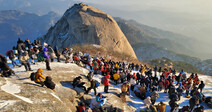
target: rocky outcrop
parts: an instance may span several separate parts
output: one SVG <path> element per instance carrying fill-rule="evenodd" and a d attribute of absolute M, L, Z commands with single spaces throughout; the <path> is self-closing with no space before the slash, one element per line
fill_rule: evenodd
<path fill-rule="evenodd" d="M 52 71 L 47 71 L 45 70 L 41 73 L 45 76 L 52 76 L 53 81 L 56 85 L 56 93 L 46 87 L 42 87 L 38 84 L 35 83 L 28 78 L 31 72 L 23 72 L 25 67 L 17 68 L 13 69 L 19 77 L 12 76 L 11 78 L 7 78 L 1 77 L 0 80 L 0 90 L 1 94 L 0 101 L 0 111 L 7 112 L 46 112 L 76 112 L 77 108 L 79 102 L 84 101 L 87 107 L 88 107 L 93 99 L 95 102 L 95 97 L 90 92 L 88 95 L 84 95 L 84 91 L 79 88 L 73 88 L 72 83 L 75 77 L 80 76 L 82 77 L 82 81 L 85 82 L 86 89 L 90 86 L 90 83 L 85 76 L 86 76 L 89 71 L 74 64 L 67 64 L 55 62 L 51 64 Z M 107 105 L 105 107 L 108 111 L 106 112 L 114 112 L 110 110 L 120 110 L 117 112 L 128 111 L 133 112 L 134 108 L 127 105 L 127 103 L 122 103 L 121 99 L 112 93 L 105 94 L 108 99 Z M 39 63 L 31 66 L 34 72 L 39 68 L 45 68 L 45 65 L 43 63 Z M 103 89 L 103 85 L 100 85 L 97 91 L 101 93 Z"/>
<path fill-rule="evenodd" d="M 73 45 L 91 44 L 95 44 L 100 45 L 104 47 L 108 50 L 117 52 L 125 54 L 133 58 L 137 58 L 132 48 L 127 39 L 123 33 L 120 29 L 115 20 L 109 15 L 102 11 L 91 6 L 80 3 L 81 4 L 76 4 L 72 7 L 66 11 L 59 21 L 55 24 L 55 26 L 50 28 L 48 32 L 44 37 L 40 38 L 42 41 L 52 45 L 52 46 L 56 46 L 56 45 L 60 48 L 64 48 L 69 47 Z"/>

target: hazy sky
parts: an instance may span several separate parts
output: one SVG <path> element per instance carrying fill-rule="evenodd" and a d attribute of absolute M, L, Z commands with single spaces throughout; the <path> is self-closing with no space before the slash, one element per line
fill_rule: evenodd
<path fill-rule="evenodd" d="M 210 34 L 212 30 L 212 0 L 0 0 L 0 10 L 18 9 L 18 10 L 40 14 L 45 14 L 49 12 L 49 11 L 53 11 L 58 13 L 63 14 L 67 8 L 71 7 L 75 3 L 84 2 L 88 4 L 96 7 L 104 11 L 113 16 L 120 17 L 127 19 L 133 19 L 141 23 L 152 26 L 176 32 L 192 37 L 204 37 L 212 41 L 212 38 L 209 38 Z"/>
<path fill-rule="evenodd" d="M 212 37 L 211 39 L 212 31 L 212 0 L 0 0 L 0 10 L 6 10 L 15 9 L 27 12 L 31 12 L 36 13 L 41 15 L 50 12 L 48 11 L 53 11 L 58 13 L 62 15 L 65 11 L 67 9 L 73 5 L 73 4 L 81 2 L 85 2 L 86 4 L 91 5 L 106 12 L 114 17 L 121 17 L 125 19 L 133 19 L 140 23 L 155 27 L 162 29 L 167 30 L 185 35 L 203 42 L 204 44 L 199 45 L 205 48 L 202 48 L 204 52 L 211 52 L 212 46 Z"/>

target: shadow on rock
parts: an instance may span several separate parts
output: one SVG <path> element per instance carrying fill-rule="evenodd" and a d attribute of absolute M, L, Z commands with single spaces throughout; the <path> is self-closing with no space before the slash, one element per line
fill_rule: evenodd
<path fill-rule="evenodd" d="M 88 78 L 87 75 L 83 74 L 79 74 L 82 76 L 86 78 L 87 79 Z"/>
<path fill-rule="evenodd" d="M 30 78 L 28 77 L 24 78 L 20 78 L 16 80 L 25 80 Z"/>
<path fill-rule="evenodd" d="M 74 82 L 72 81 L 62 81 L 60 82 L 62 86 L 73 89 L 72 83 Z"/>
<path fill-rule="evenodd" d="M 74 88 L 72 84 L 72 81 L 62 81 L 60 82 L 62 86 L 72 89 L 76 91 L 78 95 L 77 97 L 80 98 L 83 96 L 85 91 L 82 89 L 78 87 L 76 87 Z"/>
<path fill-rule="evenodd" d="M 22 84 L 26 84 L 35 86 L 42 87 L 41 85 L 33 83 L 25 82 Z"/>

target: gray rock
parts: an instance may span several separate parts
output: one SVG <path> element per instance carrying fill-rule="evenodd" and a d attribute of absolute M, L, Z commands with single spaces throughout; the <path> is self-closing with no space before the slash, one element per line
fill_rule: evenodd
<path fill-rule="evenodd" d="M 100 45 L 110 51 L 113 51 L 130 56 L 132 58 L 137 58 L 132 48 L 127 39 L 123 33 L 114 19 L 109 15 L 102 11 L 91 6 L 80 3 L 81 4 L 76 4 L 72 7 L 66 11 L 59 21 L 55 24 L 55 26 L 50 28 L 48 32 L 44 37 L 40 38 L 41 41 L 46 42 L 54 47 L 56 45 L 60 48 L 65 48 L 70 47 L 74 45 L 91 44 L 95 44 Z"/>

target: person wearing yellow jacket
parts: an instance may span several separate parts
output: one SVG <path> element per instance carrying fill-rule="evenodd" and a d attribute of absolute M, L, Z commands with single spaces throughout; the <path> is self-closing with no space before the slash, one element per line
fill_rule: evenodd
<path fill-rule="evenodd" d="M 160 112 L 165 112 L 166 104 L 161 101 L 160 102 L 157 106 L 159 111 Z"/>
<path fill-rule="evenodd" d="M 146 70 L 146 68 L 147 67 L 143 66 L 142 67 L 141 73 L 144 74 Z"/>
<path fill-rule="evenodd" d="M 45 80 L 45 78 L 42 74 L 41 72 L 44 71 L 40 68 L 39 68 L 36 73 L 35 79 L 35 83 L 41 84 L 41 86 L 44 86 L 44 82 L 40 80 L 42 79 L 41 78 Z"/>
<path fill-rule="evenodd" d="M 193 80 L 190 76 L 187 80 L 188 80 L 188 82 L 192 84 Z"/>
<path fill-rule="evenodd" d="M 120 77 L 120 75 L 116 72 L 113 76 L 114 80 L 117 86 L 118 82 L 118 81 Z"/>

